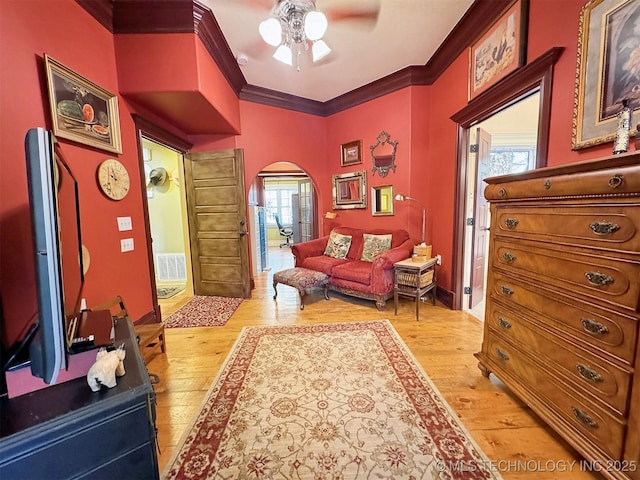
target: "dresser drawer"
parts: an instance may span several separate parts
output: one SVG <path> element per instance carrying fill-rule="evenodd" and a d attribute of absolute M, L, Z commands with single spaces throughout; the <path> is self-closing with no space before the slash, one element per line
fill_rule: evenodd
<path fill-rule="evenodd" d="M 563 251 L 550 248 L 543 248 L 517 243 L 512 243 L 496 239 L 494 245 L 493 266 L 497 269 L 517 275 L 530 277 L 542 286 L 554 286 L 583 295 L 592 299 L 606 302 L 635 312 L 637 309 L 640 290 L 640 266 L 637 262 L 624 261 L 606 257 Z"/>
<path fill-rule="evenodd" d="M 637 253 L 640 252 L 640 220 L 637 205 L 614 204 L 606 206 L 598 205 L 548 206 L 522 206 L 498 205 L 495 210 L 494 227 L 491 233 L 504 236 L 531 239 L 546 242 L 555 242 L 565 244 Z"/>
<path fill-rule="evenodd" d="M 501 368 L 520 380 L 533 393 L 544 400 L 545 405 L 563 420 L 570 429 L 592 441 L 613 458 L 621 458 L 626 422 L 618 416 L 609 413 L 591 402 L 545 371 L 544 367 L 538 365 L 515 347 L 495 336 L 489 335 L 487 342 L 487 349 L 485 353 L 496 367 L 494 372 L 499 378 Z"/>
<path fill-rule="evenodd" d="M 520 306 L 528 309 L 527 316 L 534 315 L 536 319 L 543 322 L 556 334 L 570 336 L 587 348 L 593 349 L 597 353 L 606 352 L 632 366 L 635 358 L 638 322 L 635 318 L 615 313 L 594 305 L 554 294 L 526 283 L 494 271 L 490 276 L 493 284 L 489 291 L 491 298 L 499 301 L 518 311 Z"/>
<path fill-rule="evenodd" d="M 490 327 L 499 335 L 525 350 L 532 356 L 543 360 L 539 360 L 550 368 L 553 368 L 586 394 L 591 395 L 606 407 L 611 408 L 620 415 L 625 415 L 628 408 L 628 396 L 631 379 L 630 373 L 587 352 L 574 345 L 543 331 L 544 328 L 529 322 L 518 315 L 494 303 L 490 306 L 487 321 Z"/>

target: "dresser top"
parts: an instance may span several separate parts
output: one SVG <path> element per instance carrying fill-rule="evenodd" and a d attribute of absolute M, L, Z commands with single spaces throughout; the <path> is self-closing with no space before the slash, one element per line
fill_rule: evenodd
<path fill-rule="evenodd" d="M 497 184 L 522 180 L 544 178 L 544 177 L 564 175 L 610 169 L 619 167 L 640 166 L 640 151 L 632 151 L 624 154 L 614 155 L 595 159 L 555 166 L 535 169 L 520 173 L 490 177 L 483 180 L 489 184 Z"/>

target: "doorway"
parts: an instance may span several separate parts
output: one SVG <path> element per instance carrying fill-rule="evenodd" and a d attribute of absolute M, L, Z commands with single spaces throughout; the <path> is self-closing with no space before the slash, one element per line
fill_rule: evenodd
<path fill-rule="evenodd" d="M 156 288 L 158 299 L 169 299 L 183 292 L 193 296 L 193 281 L 191 263 L 191 253 L 188 230 L 188 223 L 184 176 L 184 158 L 182 153 L 143 137 L 142 144 L 147 202 Z"/>
<path fill-rule="evenodd" d="M 289 250 L 286 240 L 280 232 L 275 218 L 276 214 L 284 227 L 290 227 L 293 231 L 292 244 L 303 242 L 317 237 L 317 200 L 316 192 L 311 179 L 304 170 L 294 163 L 290 162 L 277 162 L 264 167 L 250 185 L 248 202 L 250 211 L 257 210 L 256 216 L 262 215 L 264 218 L 262 230 L 259 235 L 251 235 L 252 251 L 252 262 L 254 275 L 262 271 L 271 270 L 277 266 L 272 265 L 272 259 L 278 264 L 279 255 L 266 255 L 266 260 L 258 257 L 264 248 L 268 252 L 273 249 L 284 250 Z M 266 239 L 262 245 L 255 246 L 262 238 Z M 290 256 L 290 252 L 285 252 L 285 256 Z"/>
<path fill-rule="evenodd" d="M 546 166 L 550 127 L 553 72 L 554 66 L 564 50 L 560 47 L 554 47 L 508 76 L 469 103 L 461 110 L 450 117 L 457 125 L 458 130 L 456 199 L 452 266 L 452 280 L 451 305 L 453 309 L 464 310 L 470 287 L 469 278 L 465 278 L 465 244 L 468 238 L 466 234 L 468 226 L 467 197 L 468 186 L 471 178 L 475 182 L 477 178 L 476 174 L 470 174 L 472 159 L 469 151 L 470 137 L 474 126 L 528 97 L 535 92 L 539 92 L 538 121 L 534 169 Z"/>
<path fill-rule="evenodd" d="M 485 178 L 492 176 L 521 172 L 535 168 L 537 147 L 540 95 L 536 89 L 529 95 L 468 129 L 470 158 L 466 189 L 466 226 L 464 234 L 464 282 L 465 288 L 462 308 L 482 320 L 484 316 L 484 305 L 490 229 L 490 219 L 488 203 L 484 198 Z"/>

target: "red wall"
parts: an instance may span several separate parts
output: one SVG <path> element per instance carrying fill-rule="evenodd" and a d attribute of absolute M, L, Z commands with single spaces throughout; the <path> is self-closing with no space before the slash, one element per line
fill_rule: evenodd
<path fill-rule="evenodd" d="M 452 289 L 451 273 L 457 132 L 450 117 L 467 104 L 468 54 L 464 51 L 432 86 L 409 87 L 326 118 L 236 100 L 230 89 L 217 83 L 221 76 L 213 61 L 205 57 L 200 44 L 196 42 L 198 86 L 232 123 L 240 122 L 240 136 L 190 136 L 195 151 L 225 148 L 244 148 L 247 188 L 261 168 L 275 161 L 295 162 L 310 175 L 318 191 L 320 212 L 331 210 L 331 175 L 363 169 L 368 171 L 368 186 L 393 184 L 395 191 L 417 198 L 427 206 L 427 240 L 444 258 L 438 281 L 444 289 Z M 27 129 L 38 126 L 51 127 L 42 56 L 44 52 L 113 93 L 120 93 L 118 69 L 123 59 L 117 57 L 113 36 L 72 0 L 0 1 L 0 66 L 3 72 L 0 78 L 0 287 L 5 324 L 4 343 L 11 344 L 36 312 L 34 273 L 23 141 Z M 93 255 L 84 290 L 89 306 L 119 293 L 124 296 L 134 320 L 152 309 L 143 221 L 142 199 L 135 134 L 131 114 L 136 108 L 120 96 L 119 102 L 123 155 L 116 155 L 60 139 L 62 151 L 79 181 L 83 242 Z M 549 164 L 555 165 L 609 154 L 610 144 L 574 153 L 570 149 L 579 10 L 586 0 L 531 0 L 528 47 L 529 62 L 555 45 L 566 48 L 555 68 L 553 91 Z M 338 210 L 337 224 L 407 228 L 416 239 L 420 234 L 420 212 L 408 203 L 396 203 L 394 217 L 372 217 L 369 210 Z M 100 161 L 114 156 L 126 165 L 132 178 L 132 191 L 119 203 L 107 199 L 99 190 L 95 178 Z M 398 141 L 397 170 L 384 178 L 372 174 L 369 147 L 382 129 Z M 363 165 L 340 167 L 340 144 L 362 139 Z M 117 231 L 116 216 L 132 216 L 134 231 L 124 234 Z M 136 250 L 120 254 L 119 239 L 133 236 Z M 193 54 L 172 49 L 172 56 Z M 160 124 L 170 124 L 172 119 L 157 119 Z M 184 89 L 192 82 L 187 78 L 181 81 Z"/>
<path fill-rule="evenodd" d="M 2 36 L 0 59 L 1 76 L 0 153 L 2 172 L 0 183 L 0 222 L 2 234 L 0 238 L 0 287 L 5 327 L 3 342 L 8 345 L 19 336 L 37 310 L 33 256 L 25 163 L 24 140 L 27 129 L 40 126 L 51 128 L 43 54 L 48 55 L 111 92 L 118 91 L 112 35 L 73 1 L 19 2 L 0 2 L 0 29 Z M 91 252 L 91 265 L 86 277 L 84 294 L 89 305 L 101 302 L 118 293 L 124 294 L 133 317 L 137 318 L 149 309 L 150 291 L 142 213 L 139 196 L 138 160 L 133 125 L 126 104 L 120 100 L 119 112 L 124 150 L 122 156 L 60 140 L 62 154 L 79 181 L 83 243 Z M 108 157 L 117 157 L 129 169 L 133 189 L 125 199 L 119 202 L 108 200 L 98 189 L 96 175 L 98 164 Z M 120 239 L 125 237 L 117 231 L 116 216 L 131 216 L 134 228 L 127 236 L 133 236 L 136 250 L 130 253 L 120 253 Z"/>

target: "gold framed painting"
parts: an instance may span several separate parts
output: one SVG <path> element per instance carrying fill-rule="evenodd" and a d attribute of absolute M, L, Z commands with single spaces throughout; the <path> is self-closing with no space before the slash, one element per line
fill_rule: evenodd
<path fill-rule="evenodd" d="M 333 175 L 333 209 L 351 209 L 366 208 L 367 204 L 366 193 L 366 170 L 360 171 L 341 174 Z"/>
<path fill-rule="evenodd" d="M 636 0 L 591 0 L 583 6 L 580 16 L 572 137 L 572 149 L 574 150 L 614 141 L 617 124 L 617 116 L 622 108 L 622 100 L 627 98 L 633 112 L 640 110 L 640 33 L 635 26 L 640 24 L 640 3 Z M 631 135 L 636 134 L 636 128 L 632 128 Z"/>
<path fill-rule="evenodd" d="M 526 46 L 529 0 L 517 0 L 501 14 L 497 21 L 492 24 L 470 47 L 469 100 L 473 99 L 494 85 L 519 67 L 524 65 L 526 58 Z"/>
<path fill-rule="evenodd" d="M 45 63 L 53 128 L 53 135 L 104 150 L 117 153 L 122 153 L 122 149 L 117 97 L 113 94 L 78 74 L 45 54 Z"/>
<path fill-rule="evenodd" d="M 350 142 L 341 145 L 341 166 L 347 166 L 354 165 L 362 163 L 362 142 L 359 140 Z"/>

